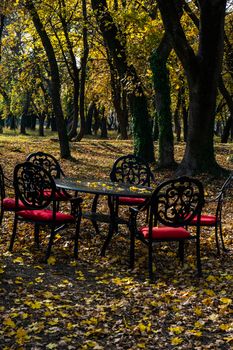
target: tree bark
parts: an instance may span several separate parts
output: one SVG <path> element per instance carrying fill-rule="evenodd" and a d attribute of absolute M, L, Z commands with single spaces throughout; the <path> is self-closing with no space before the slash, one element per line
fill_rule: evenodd
<path fill-rule="evenodd" d="M 81 59 L 81 69 L 80 90 L 80 96 L 79 100 L 80 108 L 80 127 L 79 132 L 76 138 L 74 139 L 77 141 L 81 141 L 85 133 L 85 94 L 86 78 L 86 74 L 87 64 L 89 52 L 88 36 L 87 27 L 87 15 L 86 0 L 82 0 L 82 11 L 84 24 L 83 22 L 83 53 Z"/>
<path fill-rule="evenodd" d="M 24 103 L 22 116 L 21 117 L 20 130 L 20 134 L 25 135 L 26 135 L 26 129 L 28 113 L 31 101 L 31 93 L 28 91 L 26 91 Z"/>
<path fill-rule="evenodd" d="M 110 69 L 111 87 L 113 103 L 119 125 L 119 130 L 120 138 L 123 139 L 128 139 L 127 126 L 128 128 L 128 121 L 126 117 L 126 114 L 123 108 L 126 107 L 123 103 L 123 93 L 121 84 L 120 79 L 112 61 L 112 60 L 107 48 L 108 61 Z"/>
<path fill-rule="evenodd" d="M 70 158 L 70 151 L 69 144 L 65 122 L 61 103 L 60 92 L 60 80 L 59 71 L 55 54 L 54 50 L 49 37 L 43 25 L 32 0 L 26 0 L 25 5 L 29 12 L 32 18 L 32 20 L 46 52 L 49 63 L 51 76 L 51 95 L 54 113 L 55 114 L 58 133 L 60 145 L 60 152 L 62 158 Z"/>
<path fill-rule="evenodd" d="M 68 72 L 73 82 L 73 104 L 74 108 L 71 122 L 71 126 L 68 132 L 68 136 L 69 140 L 77 136 L 77 131 L 79 115 L 79 96 L 80 80 L 79 78 L 80 68 L 78 68 L 72 44 L 70 40 L 69 33 L 68 25 L 66 17 L 66 13 L 65 2 L 62 0 L 59 3 L 59 16 L 62 26 L 68 50 L 70 61 L 66 58 L 66 55 L 63 49 L 63 45 L 57 34 L 56 30 L 54 29 L 55 34 L 59 43 Z"/>
<path fill-rule="evenodd" d="M 176 108 L 174 114 L 174 122 L 176 138 L 177 142 L 180 142 L 181 138 L 181 133 L 180 116 L 180 111 L 182 96 L 182 90 L 183 89 L 179 88 L 178 92 Z"/>
<path fill-rule="evenodd" d="M 169 72 L 166 65 L 168 57 L 172 49 L 170 43 L 166 34 L 165 33 L 162 39 L 158 48 L 152 52 L 150 59 L 150 65 L 152 70 L 153 76 L 153 81 L 155 93 L 155 101 L 156 111 L 158 119 L 159 135 L 159 160 L 158 158 L 159 167 L 163 168 L 167 168 L 175 166 L 174 153 L 174 146 L 172 124 L 171 101 L 170 95 L 171 93 L 170 89 Z"/>
<path fill-rule="evenodd" d="M 176 0 L 157 0 L 166 32 L 184 68 L 187 78 L 189 89 L 189 95 L 190 107 L 188 135 L 184 157 L 178 169 L 178 174 L 183 173 L 191 174 L 203 172 L 215 172 L 221 170 L 215 159 L 214 148 L 213 144 L 215 111 L 218 80 L 221 70 L 223 51 L 224 20 L 226 4 L 226 0 L 199 0 L 200 16 L 199 47 L 196 55 L 188 42 L 180 22 L 176 6 Z"/>
<path fill-rule="evenodd" d="M 143 91 L 142 84 L 138 77 L 135 69 L 132 65 L 128 65 L 127 60 L 126 51 L 124 43 L 124 38 L 119 28 L 115 24 L 107 8 L 106 0 L 91 0 L 92 5 L 96 18 L 96 19 L 108 48 L 124 87 L 127 90 L 130 109 L 132 115 L 133 123 L 134 149 L 134 153 L 149 162 L 155 161 L 151 126 L 149 121 L 149 117 L 146 97 Z"/>

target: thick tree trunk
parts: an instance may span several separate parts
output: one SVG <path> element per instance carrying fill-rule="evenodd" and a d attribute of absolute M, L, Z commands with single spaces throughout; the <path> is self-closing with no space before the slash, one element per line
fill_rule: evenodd
<path fill-rule="evenodd" d="M 51 77 L 51 95 L 54 113 L 55 114 L 58 133 L 60 145 L 61 158 L 66 158 L 70 157 L 70 151 L 69 144 L 65 122 L 61 103 L 60 92 L 60 80 L 59 71 L 54 51 L 49 37 L 40 19 L 36 9 L 32 0 L 26 0 L 25 5 L 29 11 L 38 34 L 39 35 L 47 55 L 50 67 Z"/>
<path fill-rule="evenodd" d="M 128 139 L 127 126 L 128 128 L 128 120 L 124 117 L 126 116 L 123 109 L 124 105 L 123 104 L 123 93 L 121 84 L 120 79 L 115 68 L 110 55 L 109 52 L 108 47 L 107 49 L 108 61 L 110 69 L 111 86 L 112 98 L 114 107 L 119 125 L 119 130 L 120 138 L 123 139 Z"/>
<path fill-rule="evenodd" d="M 220 77 L 219 82 L 219 89 L 226 102 L 229 109 L 230 115 L 225 126 L 221 140 L 221 142 L 226 143 L 231 133 L 233 122 L 233 100 L 232 96 L 227 89 L 224 84 L 222 77 Z"/>
<path fill-rule="evenodd" d="M 107 45 L 115 66 L 122 81 L 124 87 L 127 91 L 128 95 L 130 109 L 132 116 L 134 143 L 134 153 L 149 162 L 154 162 L 154 152 L 152 134 L 147 105 L 147 101 L 142 88 L 142 85 L 133 66 L 129 66 L 127 62 L 126 51 L 124 43 L 124 38 L 118 27 L 115 24 L 107 8 L 106 0 L 91 0 L 92 5 L 96 18 L 105 41 Z"/>
<path fill-rule="evenodd" d="M 233 126 L 233 115 L 230 115 L 230 116 L 227 120 L 225 125 L 223 131 L 221 138 L 221 142 L 223 143 L 227 143 L 229 138 L 230 134 L 232 134 Z"/>
<path fill-rule="evenodd" d="M 23 114 L 22 114 L 21 118 L 20 127 L 20 134 L 22 135 L 26 135 L 26 121 L 27 115 Z"/>
<path fill-rule="evenodd" d="M 188 137 L 184 156 L 178 170 L 178 174 L 182 173 L 193 174 L 199 172 L 215 172 L 220 170 L 220 166 L 216 163 L 213 143 L 214 131 L 214 123 L 218 80 L 220 75 L 223 53 L 223 45 L 224 23 L 226 1 L 222 0 L 199 0 L 200 15 L 199 44 L 199 49 L 196 56 L 186 38 L 180 22 L 176 7 L 176 0 L 158 0 L 158 4 L 167 33 L 176 52 L 181 61 L 186 73 L 189 87 L 189 99 L 190 103 Z"/>
<path fill-rule="evenodd" d="M 39 117 L 39 135 L 40 137 L 44 137 L 44 119 L 41 115 L 41 117 Z"/>
<path fill-rule="evenodd" d="M 181 138 L 181 132 L 180 115 L 180 111 L 182 95 L 182 90 L 183 89 L 179 88 L 178 92 L 176 108 L 174 114 L 174 122 L 176 138 L 177 142 L 180 142 Z"/>
<path fill-rule="evenodd" d="M 173 132 L 172 127 L 172 117 L 171 108 L 170 89 L 169 72 L 166 65 L 168 57 L 171 51 L 171 46 L 166 35 L 165 34 L 158 48 L 152 54 L 150 59 L 150 63 L 153 74 L 153 80 L 155 92 L 155 101 L 156 111 L 158 119 L 159 133 L 159 160 L 158 158 L 159 167 L 164 168 L 172 167 L 175 165 L 174 156 Z"/>
<path fill-rule="evenodd" d="M 67 45 L 70 58 L 70 62 L 69 62 L 63 49 L 63 44 L 60 39 L 56 32 L 56 28 L 54 28 L 54 32 L 58 40 L 68 72 L 73 82 L 73 106 L 74 106 L 70 129 L 68 131 L 68 137 L 70 141 L 77 136 L 77 131 L 79 115 L 79 103 L 80 83 L 79 74 L 80 70 L 77 65 L 76 58 L 73 50 L 73 46 L 69 36 L 69 23 L 67 23 L 65 1 L 59 1 L 59 15 Z"/>
<path fill-rule="evenodd" d="M 100 122 L 101 126 L 101 138 L 106 139 L 108 138 L 107 125 L 107 121 L 105 116 L 104 115 L 101 119 L 101 124 Z"/>

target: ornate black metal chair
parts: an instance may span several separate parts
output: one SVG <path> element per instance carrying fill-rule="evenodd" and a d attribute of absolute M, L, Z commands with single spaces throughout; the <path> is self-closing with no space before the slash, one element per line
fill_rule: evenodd
<path fill-rule="evenodd" d="M 110 177 L 111 181 L 115 182 L 138 185 L 146 186 L 150 186 L 151 182 L 155 182 L 154 176 L 150 169 L 149 165 L 144 160 L 137 156 L 131 154 L 127 154 L 129 155 L 122 156 L 116 159 L 114 163 L 110 173 Z M 124 196 L 115 198 L 115 211 L 117 216 L 118 212 L 119 206 L 131 206 L 142 207 L 146 202 L 146 198 L 134 197 L 122 197 Z M 92 212 L 95 212 L 97 207 L 99 195 L 96 195 L 93 201 Z M 94 220 L 92 223 L 95 229 L 97 234 L 100 234 L 99 229 L 97 224 Z"/>
<path fill-rule="evenodd" d="M 76 226 L 75 242 L 74 247 L 74 256 L 77 257 L 78 243 L 78 235 L 80 222 L 81 202 L 80 198 L 71 199 L 72 209 L 71 213 L 68 214 L 57 211 L 56 200 L 56 186 L 53 178 L 47 170 L 30 162 L 26 162 L 15 166 L 13 183 L 15 191 L 16 209 L 13 230 L 9 250 L 12 251 L 16 235 L 18 221 L 23 221 L 35 224 L 35 228 L 34 233 L 36 246 L 39 247 L 39 230 L 40 226 L 49 226 L 51 229 L 50 237 L 47 249 L 45 260 L 49 258 L 55 235 L 60 229 L 66 227 L 67 224 L 75 224 Z M 25 209 L 21 210 L 19 203 L 21 201 L 25 207 Z M 47 191 L 48 195 L 44 196 L 45 191 Z"/>
<path fill-rule="evenodd" d="M 8 211 L 10 212 L 14 212 L 15 210 L 15 198 L 13 197 L 7 197 L 6 194 L 5 189 L 6 187 L 12 191 L 14 190 L 12 185 L 10 185 L 10 180 L 5 176 L 1 165 L 0 166 L 0 224 L 2 223 L 4 212 Z M 19 206 L 23 209 L 24 207 L 23 203 L 19 202 Z M 6 183 L 7 181 L 7 185 Z"/>
<path fill-rule="evenodd" d="M 114 163 L 112 169 L 110 173 L 110 177 L 111 181 L 115 182 L 124 183 L 128 183 L 136 185 L 149 186 L 151 185 L 151 182 L 155 182 L 154 176 L 150 169 L 149 164 L 139 157 L 131 154 L 127 154 L 129 155 L 119 157 Z M 144 205 L 146 201 L 145 198 L 119 197 L 118 200 L 117 205 L 130 206 L 135 206 L 140 207 Z"/>
<path fill-rule="evenodd" d="M 201 274 L 200 243 L 200 218 L 201 212 L 204 202 L 204 194 L 203 187 L 200 181 L 187 177 L 182 177 L 167 181 L 160 184 L 154 191 L 150 202 L 144 207 L 140 209 L 130 208 L 131 212 L 130 221 L 130 258 L 130 267 L 134 268 L 134 263 L 135 237 L 148 246 L 149 266 L 149 276 L 151 280 L 153 276 L 152 265 L 152 245 L 159 242 L 167 242 L 175 241 L 179 243 L 179 256 L 183 264 L 184 256 L 184 243 L 186 240 L 195 239 L 196 243 L 197 269 L 200 276 Z M 140 212 L 149 208 L 149 225 L 137 227 L 137 217 Z M 197 227 L 196 234 L 191 234 L 185 227 L 192 221 L 194 217 L 197 217 Z"/>
<path fill-rule="evenodd" d="M 51 174 L 54 179 L 57 179 L 65 176 L 65 175 L 58 161 L 53 155 L 40 151 L 29 154 L 26 159 L 26 161 L 28 161 L 36 165 L 40 166 L 44 168 Z M 74 194 L 74 196 L 69 193 L 66 191 L 61 189 L 57 189 L 55 193 L 55 197 L 57 202 L 68 201 L 73 197 L 77 197 L 77 193 Z M 49 191 L 45 191 L 44 194 L 45 196 L 50 195 Z"/>
<path fill-rule="evenodd" d="M 34 164 L 42 167 L 48 171 L 52 176 L 52 177 L 56 179 L 65 176 L 63 171 L 58 161 L 53 155 L 40 151 L 29 154 L 26 158 L 26 161 L 30 162 Z M 70 197 L 67 193 L 59 191 L 56 191 L 56 199 L 59 200 L 67 200 L 67 196 Z"/>
<path fill-rule="evenodd" d="M 220 237 L 223 251 L 227 251 L 226 247 L 225 249 L 224 241 L 222 231 L 222 210 L 225 198 L 226 198 L 228 191 L 230 187 L 233 183 L 233 173 L 231 173 L 229 177 L 228 177 L 219 191 L 216 197 L 212 199 L 206 199 L 205 202 L 205 206 L 211 203 L 216 203 L 216 207 L 215 212 L 214 214 L 205 213 L 201 214 L 199 226 L 211 227 L 215 227 L 215 238 L 216 242 L 217 254 L 220 255 L 220 252 L 219 235 Z M 192 221 L 191 221 L 189 225 L 192 226 L 196 226 L 197 224 L 197 217 L 194 217 Z"/>

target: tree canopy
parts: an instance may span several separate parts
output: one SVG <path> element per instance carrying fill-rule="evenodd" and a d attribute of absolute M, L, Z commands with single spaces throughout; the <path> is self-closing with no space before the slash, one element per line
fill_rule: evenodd
<path fill-rule="evenodd" d="M 214 171 L 218 170 L 214 152 L 214 140 L 229 141 L 233 136 L 232 117 L 232 5 L 231 1 L 197 1 L 169 0 L 168 2 L 147 0 L 126 2 L 118 0 L 113 1 L 97 0 L 90 1 L 64 0 L 46 1 L 20 0 L 18 1 L 3 1 L 1 5 L 0 40 L 0 114 L 3 125 L 13 128 L 20 123 L 20 132 L 25 133 L 27 127 L 34 127 L 36 119 L 40 123 L 40 135 L 44 135 L 43 126 L 45 122 L 57 130 L 59 138 L 62 157 L 69 157 L 70 153 L 68 140 L 82 140 L 89 127 L 89 133 L 95 133 L 102 127 L 101 135 L 108 135 L 104 131 L 105 126 L 113 125 L 121 138 L 133 137 L 134 142 L 134 152 L 149 161 L 154 161 L 153 141 L 159 140 L 159 156 L 156 160 L 161 167 L 174 166 L 174 142 L 187 142 L 184 158 L 179 168 L 180 172 L 193 173 L 209 170 Z M 55 117 L 56 123 L 51 123 Z"/>

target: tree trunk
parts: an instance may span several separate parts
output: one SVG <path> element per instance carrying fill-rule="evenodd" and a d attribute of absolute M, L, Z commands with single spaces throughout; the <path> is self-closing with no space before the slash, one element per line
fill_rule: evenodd
<path fill-rule="evenodd" d="M 230 115 L 224 128 L 223 134 L 220 142 L 227 143 L 229 137 L 231 132 L 233 121 L 233 100 L 232 96 L 227 89 L 224 84 L 222 77 L 220 77 L 219 82 L 219 89 L 226 102 L 229 109 Z"/>
<path fill-rule="evenodd" d="M 21 117 L 20 130 L 20 134 L 25 135 L 26 135 L 26 127 L 27 123 L 28 111 L 30 106 L 31 100 L 31 95 L 29 91 L 26 91 L 26 93 L 23 108 L 23 112 Z"/>
<path fill-rule="evenodd" d="M 69 36 L 69 23 L 67 23 L 65 1 L 59 1 L 59 15 L 67 45 L 70 58 L 70 62 L 69 62 L 63 49 L 63 44 L 60 39 L 56 32 L 56 28 L 54 28 L 54 32 L 60 45 L 64 60 L 69 74 L 73 82 L 73 104 L 74 108 L 72 117 L 71 122 L 71 126 L 68 132 L 68 136 L 69 140 L 77 136 L 77 131 L 79 115 L 79 87 L 80 83 L 79 78 L 79 74 L 80 70 L 77 65 L 76 58 L 73 50 L 73 46 Z"/>
<path fill-rule="evenodd" d="M 26 121 L 27 115 L 23 114 L 22 114 L 21 118 L 20 127 L 20 134 L 22 135 L 26 135 Z"/>
<path fill-rule="evenodd" d="M 86 120 L 85 127 L 85 134 L 88 135 L 92 135 L 92 122 L 94 113 L 94 109 L 96 109 L 96 106 L 94 101 L 93 101 L 89 104 L 88 108 Z"/>
<path fill-rule="evenodd" d="M 106 139 L 108 138 L 107 125 L 107 121 L 105 116 L 104 115 L 101 119 L 101 138 Z"/>
<path fill-rule="evenodd" d="M 184 93 L 184 89 L 182 89 L 182 98 L 181 102 L 182 110 L 183 128 L 183 138 L 184 142 L 187 142 L 188 123 L 188 111 L 186 107 L 186 103 Z"/>
<path fill-rule="evenodd" d="M 111 55 L 109 53 L 108 47 L 107 49 L 108 61 L 110 69 L 111 87 L 112 96 L 113 104 L 116 114 L 119 125 L 119 130 L 120 138 L 123 139 L 128 139 L 127 126 L 128 128 L 128 120 L 125 118 L 126 114 L 124 113 L 123 106 L 124 108 L 123 101 L 123 93 L 121 84 L 120 79 L 112 61 Z"/>
<path fill-rule="evenodd" d="M 199 49 L 196 55 L 194 53 L 186 38 L 178 16 L 175 0 L 158 0 L 158 4 L 166 31 L 170 38 L 172 44 L 183 66 L 186 73 L 188 82 L 190 107 L 188 135 L 186 147 L 184 156 L 177 173 L 180 174 L 184 173 L 191 174 L 203 172 L 213 172 L 220 171 L 220 167 L 216 162 L 213 144 L 215 111 L 218 80 L 220 75 L 223 53 L 223 45 L 224 23 L 226 1 L 220 0 L 199 0 L 200 15 L 199 44 Z"/>
<path fill-rule="evenodd" d="M 124 38 L 119 28 L 115 24 L 107 8 L 106 0 L 92 0 L 91 2 L 96 18 L 105 41 L 107 45 L 115 66 L 122 81 L 124 87 L 127 91 L 128 95 L 130 109 L 132 116 L 134 143 L 134 153 L 149 162 L 155 161 L 151 126 L 149 121 L 149 117 L 146 96 L 145 96 L 142 88 L 142 84 L 138 77 L 135 68 L 131 65 L 130 67 L 127 62 L 126 51 L 124 43 Z"/>
<path fill-rule="evenodd" d="M 39 124 L 39 131 L 38 133 L 40 137 L 44 137 L 44 124 L 45 118 L 43 114 L 41 112 L 38 116 Z"/>
<path fill-rule="evenodd" d="M 61 158 L 66 158 L 70 157 L 70 151 L 69 144 L 65 122 L 61 103 L 60 92 L 60 80 L 59 71 L 56 59 L 54 50 L 49 37 L 43 25 L 35 7 L 32 0 L 26 0 L 25 5 L 29 11 L 33 21 L 34 25 L 41 40 L 44 48 L 46 52 L 49 63 L 51 76 L 51 95 L 54 113 L 55 114 L 58 133 L 60 145 Z"/>
<path fill-rule="evenodd" d="M 226 122 L 226 124 L 225 124 L 221 138 L 221 142 L 223 143 L 227 143 L 232 130 L 233 124 L 233 115 L 230 115 Z"/>
<path fill-rule="evenodd" d="M 85 133 L 85 96 L 86 74 L 87 64 L 89 52 L 88 38 L 87 25 L 87 15 L 86 0 L 82 0 L 82 10 L 84 23 L 83 26 L 83 54 L 81 60 L 81 70 L 80 91 L 80 100 L 79 98 L 80 106 L 80 127 L 79 132 L 76 138 L 74 139 L 77 141 L 81 141 Z"/>
<path fill-rule="evenodd" d="M 160 167 L 165 168 L 172 167 L 175 165 L 174 156 L 173 134 L 172 125 L 171 101 L 170 96 L 170 89 L 169 72 L 166 65 L 167 61 L 169 55 L 171 50 L 171 46 L 166 35 L 165 34 L 157 50 L 154 50 L 152 54 L 150 59 L 150 63 L 153 74 L 153 80 L 155 92 L 155 101 L 156 111 L 158 119 L 159 133 L 159 157 L 158 162 Z"/>
<path fill-rule="evenodd" d="M 182 88 L 179 88 L 178 92 L 176 108 L 174 114 L 174 120 L 175 130 L 176 138 L 177 142 L 180 142 L 181 138 L 181 133 L 180 116 L 180 111 L 182 96 Z"/>

